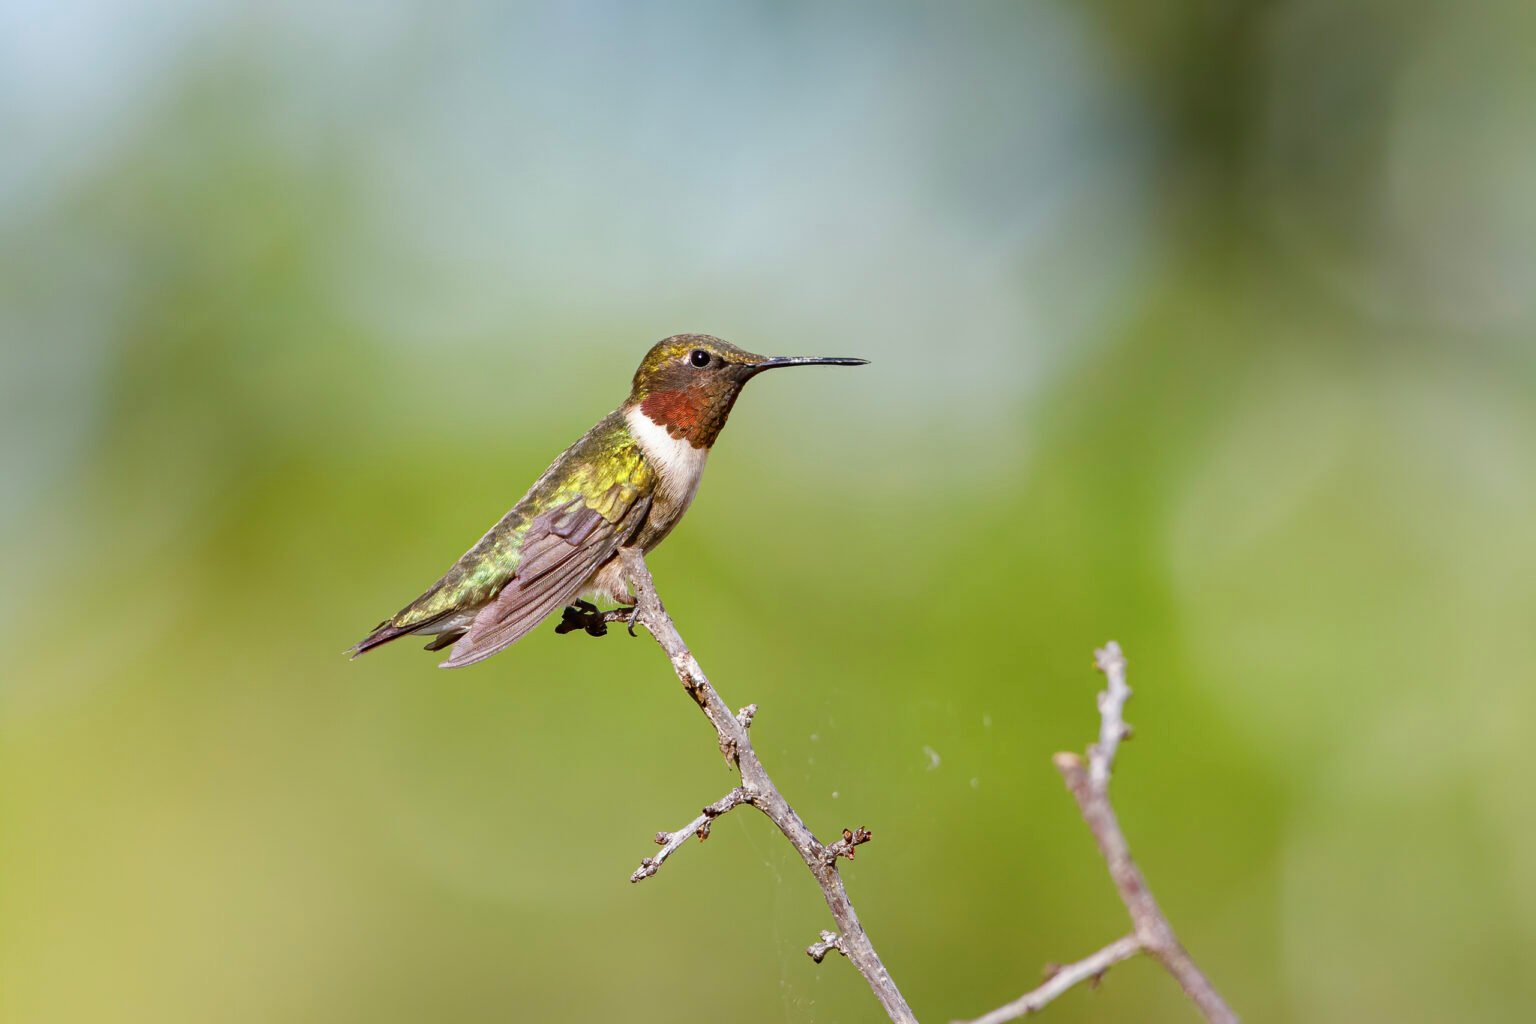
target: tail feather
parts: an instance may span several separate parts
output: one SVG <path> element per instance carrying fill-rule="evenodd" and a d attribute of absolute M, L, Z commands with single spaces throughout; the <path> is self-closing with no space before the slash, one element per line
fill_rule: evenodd
<path fill-rule="evenodd" d="M 354 659 L 360 655 L 411 632 L 417 627 L 400 627 L 387 620 L 378 626 L 369 634 L 355 644 L 346 652 Z"/>
<path fill-rule="evenodd" d="M 413 622 L 407 625 L 398 625 L 395 618 L 381 623 L 368 635 L 351 647 L 347 652 L 353 659 L 368 651 L 406 635 L 419 632 L 430 631 L 431 627 L 447 618 L 451 611 L 425 620 Z M 435 650 L 439 647 L 429 645 L 428 650 Z M 451 630 L 440 635 L 448 635 Z"/>
<path fill-rule="evenodd" d="M 437 651 L 452 645 L 464 636 L 467 631 L 466 629 L 449 629 L 435 636 L 423 649 L 429 651 Z"/>

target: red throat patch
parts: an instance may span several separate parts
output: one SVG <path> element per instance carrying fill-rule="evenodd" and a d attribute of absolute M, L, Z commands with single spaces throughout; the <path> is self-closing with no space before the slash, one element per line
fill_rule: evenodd
<path fill-rule="evenodd" d="M 654 422 L 663 427 L 674 438 L 687 439 L 694 448 L 708 447 L 713 441 L 724 421 L 735 396 L 723 403 L 712 401 L 710 396 L 703 388 L 688 388 L 677 390 L 656 391 L 646 396 L 640 404 L 641 411 Z"/>
<path fill-rule="evenodd" d="M 683 391 L 660 391 L 647 396 L 641 404 L 642 411 L 651 419 L 666 428 L 673 437 L 681 437 L 698 424 L 703 396 Z"/>

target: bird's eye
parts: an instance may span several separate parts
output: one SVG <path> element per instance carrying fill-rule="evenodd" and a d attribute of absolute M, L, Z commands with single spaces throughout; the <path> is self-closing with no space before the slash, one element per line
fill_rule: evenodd
<path fill-rule="evenodd" d="M 702 349 L 695 349 L 690 354 L 690 361 L 692 365 L 697 368 L 702 368 L 708 366 L 711 361 L 711 357 L 710 353 Z"/>

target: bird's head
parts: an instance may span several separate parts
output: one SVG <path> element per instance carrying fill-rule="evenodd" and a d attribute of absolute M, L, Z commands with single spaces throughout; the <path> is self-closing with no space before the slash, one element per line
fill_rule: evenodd
<path fill-rule="evenodd" d="M 685 438 L 696 448 L 709 448 L 723 427 L 735 401 L 746 382 L 765 370 L 799 365 L 862 365 L 868 360 L 836 357 L 767 357 L 750 353 L 718 338 L 700 334 L 680 334 L 664 339 L 652 347 L 636 371 L 628 404 L 668 431 L 673 438 Z"/>

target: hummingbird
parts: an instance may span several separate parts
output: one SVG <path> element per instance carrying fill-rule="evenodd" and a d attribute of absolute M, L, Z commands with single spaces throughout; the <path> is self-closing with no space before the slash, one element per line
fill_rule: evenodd
<path fill-rule="evenodd" d="M 425 650 L 453 649 L 443 668 L 456 668 L 482 661 L 526 636 L 557 609 L 566 609 L 558 633 L 581 627 L 601 636 L 603 616 L 589 599 L 607 599 L 626 609 L 634 605 L 618 551 L 628 545 L 649 553 L 673 530 L 695 497 L 709 453 L 745 384 L 765 370 L 804 365 L 863 365 L 866 359 L 827 357 L 763 357 L 707 334 L 678 334 L 654 344 L 638 367 L 627 399 L 554 460 L 523 497 L 431 587 L 349 649 L 353 657 L 408 634 L 432 636 Z"/>

